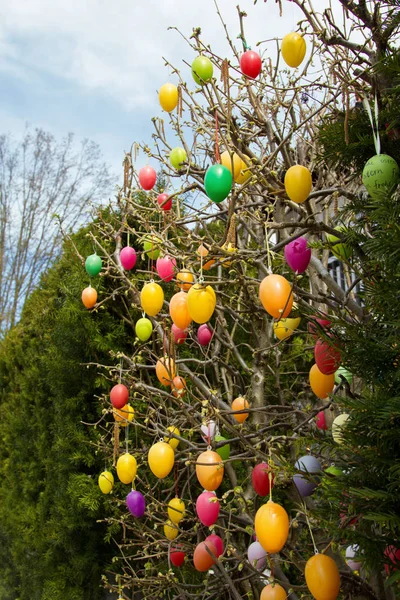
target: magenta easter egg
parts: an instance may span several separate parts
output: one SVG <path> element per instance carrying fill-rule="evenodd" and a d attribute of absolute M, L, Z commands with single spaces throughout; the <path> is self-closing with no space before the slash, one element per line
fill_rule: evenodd
<path fill-rule="evenodd" d="M 139 172 L 139 182 L 142 188 L 147 191 L 151 190 L 154 186 L 156 182 L 157 175 L 155 169 L 150 166 L 146 166 L 141 168 Z"/>
<path fill-rule="evenodd" d="M 309 264 L 311 257 L 311 249 L 307 247 L 307 241 L 304 237 L 300 237 L 285 246 L 284 251 L 285 258 L 287 263 L 292 270 L 300 274 L 304 272 L 307 268 Z"/>
<path fill-rule="evenodd" d="M 164 282 L 168 282 L 172 280 L 174 276 L 175 272 L 176 262 L 175 258 L 167 256 L 157 259 L 156 264 L 156 268 L 157 272 L 160 277 Z"/>
<path fill-rule="evenodd" d="M 210 342 L 214 333 L 208 324 L 203 324 L 198 328 L 197 335 L 197 339 L 200 345 L 205 346 L 207 346 Z"/>
<path fill-rule="evenodd" d="M 211 526 L 217 521 L 220 509 L 220 504 L 216 495 L 214 492 L 205 491 L 198 496 L 196 503 L 196 512 L 201 523 L 206 526 Z"/>
<path fill-rule="evenodd" d="M 136 264 L 137 257 L 135 249 L 129 246 L 125 246 L 120 252 L 120 260 L 122 267 L 126 270 L 131 270 Z"/>
<path fill-rule="evenodd" d="M 134 517 L 139 518 L 143 516 L 145 512 L 146 505 L 144 496 L 138 491 L 133 490 L 127 495 L 126 500 L 127 506 L 130 512 Z"/>
<path fill-rule="evenodd" d="M 219 556 L 223 554 L 224 550 L 224 543 L 220 536 L 216 535 L 218 534 L 213 533 L 205 539 L 205 543 L 213 543 L 216 549 L 216 557 L 219 558 Z"/>
<path fill-rule="evenodd" d="M 168 199 L 169 195 L 165 193 L 163 193 L 158 195 L 157 200 L 158 203 L 161 209 L 165 211 L 169 211 L 172 207 L 172 198 Z"/>

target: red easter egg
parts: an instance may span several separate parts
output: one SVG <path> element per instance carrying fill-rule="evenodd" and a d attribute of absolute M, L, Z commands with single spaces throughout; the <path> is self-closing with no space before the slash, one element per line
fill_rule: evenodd
<path fill-rule="evenodd" d="M 322 339 L 318 339 L 316 343 L 314 351 L 315 361 L 320 371 L 325 375 L 329 375 L 334 373 L 339 368 L 341 360 L 341 355 L 339 350 L 333 346 L 328 343 L 328 341 Z"/>
<path fill-rule="evenodd" d="M 251 50 L 247 50 L 247 51 L 243 53 L 240 59 L 240 67 L 243 74 L 250 78 L 254 79 L 261 73 L 262 63 L 261 58 L 258 53 Z"/>
<path fill-rule="evenodd" d="M 390 560 L 392 564 L 388 565 L 388 564 L 383 565 L 385 566 L 386 575 L 392 572 L 397 571 L 400 564 L 400 549 L 397 549 L 394 545 L 390 545 L 386 547 L 384 552 L 384 556 Z"/>
<path fill-rule="evenodd" d="M 184 562 L 185 557 L 185 553 L 177 548 L 171 548 L 170 551 L 170 560 L 172 564 L 176 567 L 181 567 Z"/>
<path fill-rule="evenodd" d="M 320 330 L 329 330 L 332 324 L 330 320 L 326 319 L 318 318 L 316 316 L 312 316 L 308 324 L 308 331 L 314 339 L 318 339 Z"/>
<path fill-rule="evenodd" d="M 128 389 L 125 385 L 121 384 L 116 384 L 111 390 L 110 395 L 110 399 L 112 404 L 114 408 L 120 409 L 126 405 L 129 399 L 129 393 Z"/>
<path fill-rule="evenodd" d="M 212 525 L 217 521 L 220 509 L 220 504 L 216 495 L 214 492 L 205 491 L 198 496 L 196 503 L 196 512 L 200 521 L 204 525 L 208 527 Z"/>
<path fill-rule="evenodd" d="M 158 203 L 161 209 L 165 211 L 169 211 L 172 207 L 172 199 L 171 197 L 168 201 L 169 195 L 165 193 L 163 193 L 158 195 L 157 200 Z"/>
<path fill-rule="evenodd" d="M 194 552 L 193 559 L 194 565 L 197 571 L 202 572 L 208 571 L 211 566 L 216 562 L 212 555 L 217 556 L 217 552 L 215 546 L 212 542 L 202 542 L 197 545 Z"/>
<path fill-rule="evenodd" d="M 270 483 L 269 476 L 270 470 L 268 464 L 263 462 L 254 466 L 252 473 L 252 484 L 254 489 L 258 495 L 263 496 L 267 496 L 270 492 Z M 274 477 L 272 473 L 271 482 L 272 488 L 274 484 Z"/>
<path fill-rule="evenodd" d="M 175 344 L 183 344 L 186 339 L 188 335 L 188 331 L 179 328 L 178 326 L 173 323 L 171 328 L 174 339 Z"/>
<path fill-rule="evenodd" d="M 139 172 L 139 182 L 142 188 L 147 191 L 151 190 L 154 186 L 156 182 L 157 176 L 156 172 L 154 168 L 150 166 L 146 166 L 141 168 Z"/>
<path fill-rule="evenodd" d="M 135 249 L 129 246 L 123 248 L 120 252 L 120 260 L 122 267 L 126 270 L 130 270 L 134 267 L 136 263 L 137 257 Z"/>
<path fill-rule="evenodd" d="M 224 550 L 224 543 L 220 536 L 216 535 L 218 534 L 213 533 L 205 539 L 205 543 L 211 542 L 215 546 L 216 550 L 216 555 L 218 559 L 220 557 L 219 556 L 223 554 Z"/>
<path fill-rule="evenodd" d="M 323 430 L 327 430 L 328 428 L 326 423 L 325 412 L 326 411 L 320 411 L 316 416 L 316 425 L 319 429 Z"/>

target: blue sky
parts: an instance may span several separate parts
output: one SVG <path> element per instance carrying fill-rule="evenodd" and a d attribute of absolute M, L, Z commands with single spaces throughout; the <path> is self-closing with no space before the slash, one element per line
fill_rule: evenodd
<path fill-rule="evenodd" d="M 129 149 L 133 141 L 150 142 L 152 130 L 151 117 L 161 115 L 156 91 L 166 81 L 174 81 L 164 64 L 163 55 L 180 68 L 189 72 L 182 59 L 192 62 L 195 56 L 177 31 L 167 31 L 168 26 L 176 26 L 189 37 L 194 26 L 202 26 L 203 38 L 221 56 L 230 56 L 213 0 L 194 1 L 190 0 L 68 0 L 0 0 L 1 21 L 0 26 L 0 133 L 9 132 L 17 136 L 28 122 L 32 127 L 41 127 L 60 137 L 71 131 L 79 138 L 87 137 L 98 142 L 106 159 L 115 170 L 121 165 L 124 149 Z M 240 0 L 240 8 L 247 12 L 246 33 L 248 44 L 254 47 L 258 41 L 283 35 L 294 28 L 300 14 L 290 1 L 284 0 L 284 17 L 280 19 L 278 5 L 272 0 L 259 0 L 255 7 L 252 0 Z M 236 6 L 239 0 L 219 0 L 218 5 L 234 39 L 239 32 Z"/>

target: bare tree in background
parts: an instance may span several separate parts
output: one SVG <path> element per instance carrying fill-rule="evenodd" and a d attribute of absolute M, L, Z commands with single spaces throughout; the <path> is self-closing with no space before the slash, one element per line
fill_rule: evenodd
<path fill-rule="evenodd" d="M 99 147 L 96 143 L 85 139 L 78 144 L 71 133 L 59 142 L 53 135 L 40 129 L 32 131 L 27 130 L 21 140 L 15 141 L 8 135 L 0 135 L 0 332 L 4 335 L 15 323 L 24 300 L 37 284 L 42 272 L 46 270 L 58 254 L 60 243 L 60 224 L 64 230 L 71 230 L 84 222 L 91 206 L 99 203 L 111 190 L 112 178 L 107 167 L 103 161 Z"/>

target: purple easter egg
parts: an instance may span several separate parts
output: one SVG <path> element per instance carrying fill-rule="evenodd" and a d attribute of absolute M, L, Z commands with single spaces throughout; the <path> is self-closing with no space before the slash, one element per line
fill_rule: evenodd
<path fill-rule="evenodd" d="M 122 248 L 120 252 L 120 260 L 122 267 L 126 270 L 130 270 L 135 266 L 137 258 L 135 249 L 129 246 L 125 246 L 127 247 Z"/>
<path fill-rule="evenodd" d="M 309 264 L 311 257 L 311 249 L 307 247 L 307 241 L 304 237 L 300 237 L 295 240 L 287 244 L 284 249 L 284 253 L 286 261 L 290 268 L 295 272 L 300 274 L 304 272 L 307 268 Z"/>
<path fill-rule="evenodd" d="M 295 464 L 296 469 L 307 474 L 304 476 L 300 474 L 295 474 L 293 478 L 294 483 L 301 497 L 306 497 L 312 494 L 317 485 L 315 474 L 319 473 L 321 470 L 321 466 L 318 460 L 314 457 L 310 455 L 306 455 L 297 460 Z"/>
<path fill-rule="evenodd" d="M 212 338 L 213 333 L 209 325 L 207 324 L 203 324 L 198 328 L 197 333 L 197 339 L 200 345 L 205 346 L 207 346 L 210 342 Z"/>
<path fill-rule="evenodd" d="M 248 559 L 251 565 L 259 571 L 263 570 L 266 566 L 266 552 L 258 541 L 254 541 L 256 542 L 251 543 L 248 549 L 247 553 Z"/>
<path fill-rule="evenodd" d="M 145 511 L 146 505 L 144 496 L 138 491 L 133 490 L 127 495 L 126 500 L 127 506 L 130 512 L 134 517 L 139 518 L 143 516 Z"/>

